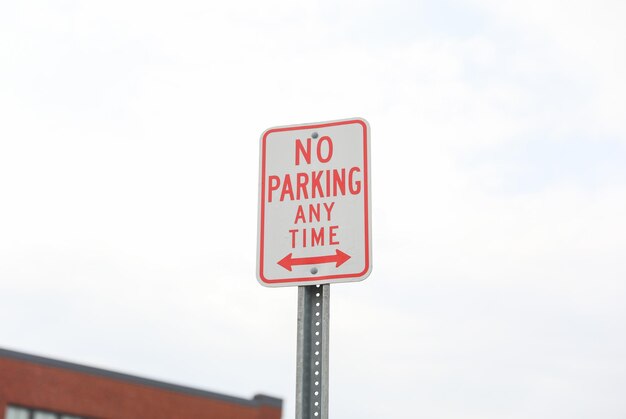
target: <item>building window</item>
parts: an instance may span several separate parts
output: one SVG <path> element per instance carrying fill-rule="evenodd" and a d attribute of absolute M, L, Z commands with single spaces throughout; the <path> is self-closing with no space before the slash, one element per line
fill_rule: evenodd
<path fill-rule="evenodd" d="M 30 410 L 21 408 L 10 406 L 7 409 L 5 416 L 5 419 L 30 419 Z"/>
<path fill-rule="evenodd" d="M 5 419 L 87 419 L 87 418 L 79 416 L 65 414 L 56 412 L 48 411 L 37 409 L 14 406 L 8 406 L 5 415 Z"/>

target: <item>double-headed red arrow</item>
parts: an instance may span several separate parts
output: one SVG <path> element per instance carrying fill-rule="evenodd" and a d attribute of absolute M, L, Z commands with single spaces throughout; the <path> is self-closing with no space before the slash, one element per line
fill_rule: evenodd
<path fill-rule="evenodd" d="M 352 257 L 338 249 L 337 249 L 335 255 L 321 256 L 313 257 L 293 258 L 291 253 L 276 263 L 289 271 L 292 271 L 292 266 L 297 265 L 305 265 L 327 263 L 336 263 L 336 267 L 340 266 Z"/>

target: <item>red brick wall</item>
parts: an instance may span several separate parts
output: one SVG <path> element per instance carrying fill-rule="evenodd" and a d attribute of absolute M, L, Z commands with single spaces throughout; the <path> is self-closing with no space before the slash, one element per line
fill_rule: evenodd
<path fill-rule="evenodd" d="M 7 403 L 60 412 L 106 419 L 281 419 L 281 409 L 273 406 L 248 406 L 236 403 L 181 393 L 140 384 L 130 383 L 119 380 L 53 367 L 0 357 L 0 419 L 4 418 Z"/>

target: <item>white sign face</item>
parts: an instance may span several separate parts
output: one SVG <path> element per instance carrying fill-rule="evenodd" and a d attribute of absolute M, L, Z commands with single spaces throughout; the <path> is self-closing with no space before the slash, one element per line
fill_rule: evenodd
<path fill-rule="evenodd" d="M 360 281 L 368 276 L 372 267 L 371 255 L 369 125 L 364 119 L 356 118 L 346 120 L 270 128 L 261 135 L 257 271 L 257 278 L 264 286 L 295 286 Z"/>

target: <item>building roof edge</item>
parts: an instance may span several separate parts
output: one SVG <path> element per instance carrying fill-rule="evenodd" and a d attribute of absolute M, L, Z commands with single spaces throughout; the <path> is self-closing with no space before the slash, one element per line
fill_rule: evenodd
<path fill-rule="evenodd" d="M 206 398 L 248 406 L 257 407 L 262 405 L 282 408 L 282 399 L 261 394 L 257 394 L 251 399 L 246 399 L 185 386 L 166 382 L 108 370 L 40 356 L 25 353 L 2 348 L 0 348 L 0 358 L 5 358 L 33 363 L 36 364 L 86 374 L 147 386 L 198 397 Z"/>

